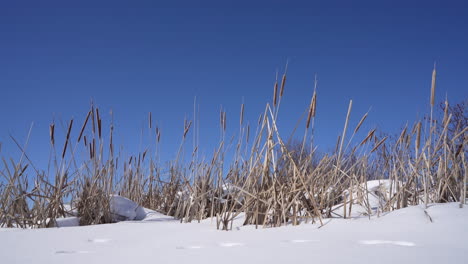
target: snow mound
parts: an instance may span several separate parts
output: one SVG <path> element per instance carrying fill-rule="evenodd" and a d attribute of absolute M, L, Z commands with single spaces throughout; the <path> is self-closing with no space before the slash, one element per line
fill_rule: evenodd
<path fill-rule="evenodd" d="M 128 221 L 153 221 L 156 219 L 174 219 L 172 218 L 143 207 L 139 205 L 133 201 L 125 197 L 117 195 L 111 195 L 110 200 L 110 208 L 113 219 L 115 222 Z M 65 209 L 67 213 L 68 217 L 60 218 L 56 219 L 55 227 L 68 227 L 79 226 L 79 220 L 78 213 L 76 209 L 69 204 L 65 204 Z"/>
<path fill-rule="evenodd" d="M 56 227 L 70 227 L 79 226 L 79 217 L 63 217 L 65 218 L 60 218 L 56 219 Z"/>
<path fill-rule="evenodd" d="M 110 209 L 114 219 L 116 221 L 134 220 L 136 218 L 139 205 L 133 201 L 127 198 L 117 195 L 111 195 L 110 202 Z"/>
<path fill-rule="evenodd" d="M 141 220 L 143 220 L 150 214 L 156 213 L 154 211 L 143 207 L 139 205 L 135 202 L 125 197 L 117 195 L 112 195 L 110 201 L 110 209 L 115 221 Z"/>

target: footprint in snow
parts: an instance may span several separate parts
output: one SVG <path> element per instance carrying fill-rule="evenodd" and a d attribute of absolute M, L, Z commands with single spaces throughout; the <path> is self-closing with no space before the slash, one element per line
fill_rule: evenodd
<path fill-rule="evenodd" d="M 244 246 L 244 244 L 235 242 L 222 242 L 224 243 L 220 243 L 219 246 L 224 247 L 235 247 Z"/>
<path fill-rule="evenodd" d="M 88 239 L 88 242 L 93 243 L 106 243 L 112 240 L 108 239 L 102 238 L 97 238 L 95 239 Z"/>
<path fill-rule="evenodd" d="M 398 241 L 380 240 L 363 240 L 358 242 L 361 244 L 368 245 L 369 245 L 388 244 L 400 246 L 412 247 L 416 245 L 415 243 L 406 241 Z"/>
<path fill-rule="evenodd" d="M 61 251 L 56 251 L 55 254 L 82 254 L 91 253 L 88 251 L 73 251 L 59 250 Z"/>
<path fill-rule="evenodd" d="M 305 243 L 318 242 L 318 240 L 314 240 L 300 239 L 296 239 L 294 240 L 286 240 L 283 242 L 290 243 Z"/>
<path fill-rule="evenodd" d="M 198 245 L 194 245 L 192 246 L 177 246 L 176 249 L 201 249 L 205 247 Z"/>

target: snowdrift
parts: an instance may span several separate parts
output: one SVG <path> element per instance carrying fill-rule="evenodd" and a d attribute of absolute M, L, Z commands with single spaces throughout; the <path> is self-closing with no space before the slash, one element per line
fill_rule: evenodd
<path fill-rule="evenodd" d="M 127 221 L 105 225 L 27 230 L 15 229 L 0 229 L 0 254 L 2 263 L 27 263 L 42 264 L 65 263 L 69 264 L 80 263 L 111 263 L 115 264 L 140 263 L 236 263 L 321 263 L 400 263 L 466 263 L 468 252 L 468 245 L 465 240 L 468 235 L 468 208 L 460 209 L 458 203 L 432 204 L 426 209 L 420 206 L 414 206 L 394 211 L 381 216 L 363 217 L 348 219 L 326 219 L 322 227 L 316 224 L 306 224 L 256 230 L 254 226 L 242 226 L 243 221 L 242 216 L 235 220 L 233 231 L 219 231 L 215 229 L 215 222 L 208 219 L 199 223 L 182 224 L 172 218 L 154 212 L 149 214 L 141 221 Z"/>

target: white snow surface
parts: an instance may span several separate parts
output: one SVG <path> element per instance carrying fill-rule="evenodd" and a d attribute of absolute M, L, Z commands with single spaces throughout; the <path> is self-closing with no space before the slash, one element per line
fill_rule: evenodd
<path fill-rule="evenodd" d="M 26 230 L 18 229 L 0 229 L 0 263 L 31 263 L 35 264 L 68 263 L 114 263 L 201 263 L 205 264 L 216 263 L 346 263 L 412 263 L 468 263 L 468 208 L 459 208 L 459 203 L 433 204 L 425 211 L 423 206 L 410 207 L 391 212 L 379 217 L 359 217 L 348 219 L 324 219 L 324 227 L 317 224 L 305 224 L 275 228 L 261 228 L 257 229 L 253 226 L 242 226 L 242 217 L 237 218 L 232 231 L 220 231 L 215 228 L 215 220 L 208 219 L 198 223 L 183 224 L 172 218 L 149 210 L 145 211 L 146 217 L 141 221 L 129 221 L 103 225 L 75 227 Z"/>

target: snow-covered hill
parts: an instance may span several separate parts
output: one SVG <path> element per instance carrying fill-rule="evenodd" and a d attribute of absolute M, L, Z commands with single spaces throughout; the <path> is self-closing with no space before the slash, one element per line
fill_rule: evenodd
<path fill-rule="evenodd" d="M 88 264 L 93 263 L 205 263 L 349 263 L 426 263 L 468 263 L 468 208 L 460 209 L 457 203 L 431 205 L 426 211 L 421 207 L 411 207 L 392 212 L 380 217 L 344 219 L 325 219 L 325 225 L 319 229 L 319 225 L 306 224 L 276 228 L 256 229 L 252 226 L 242 226 L 242 218 L 237 220 L 232 231 L 218 231 L 215 227 L 215 221 L 208 219 L 200 223 L 183 224 L 169 217 L 151 211 L 143 221 L 132 221 L 106 225 L 28 230 L 12 229 L 0 229 L 0 263 L 29 263 L 33 264 L 72 263 Z"/>

